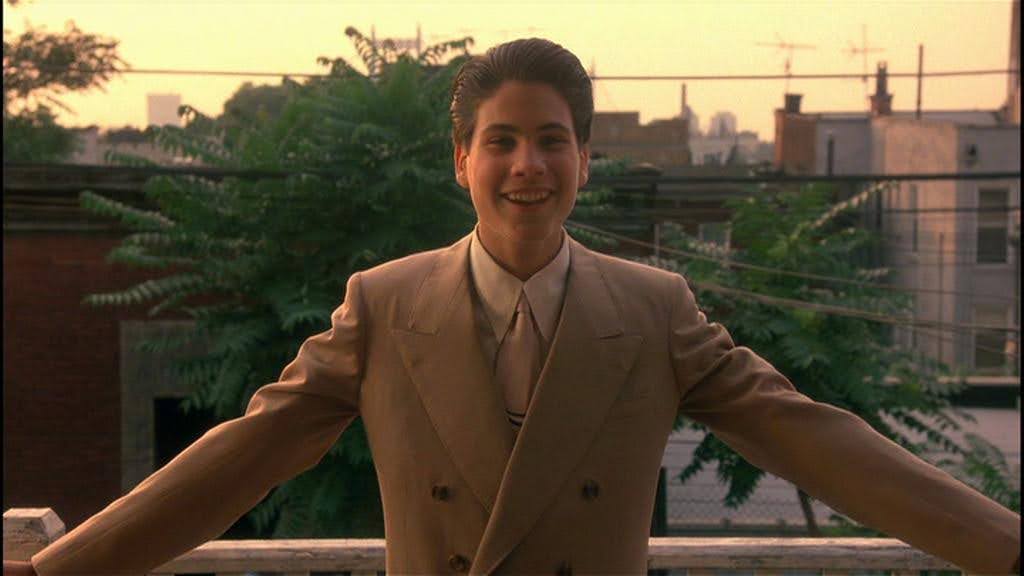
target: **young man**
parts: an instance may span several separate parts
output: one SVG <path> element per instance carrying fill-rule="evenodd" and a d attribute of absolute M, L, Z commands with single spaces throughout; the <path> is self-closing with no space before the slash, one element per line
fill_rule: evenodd
<path fill-rule="evenodd" d="M 356 416 L 363 417 L 378 473 L 385 511 L 389 574 L 481 573 L 645 573 L 649 529 L 661 456 L 678 410 L 703 423 L 753 463 L 784 478 L 854 518 L 976 573 L 1010 572 L 1020 545 L 1019 517 L 900 448 L 845 411 L 809 400 L 751 350 L 735 346 L 722 326 L 707 322 L 681 276 L 589 251 L 566 235 L 562 227 L 587 176 L 593 103 L 589 78 L 575 56 L 551 42 L 534 39 L 503 44 L 464 65 L 453 87 L 452 113 L 456 179 L 469 191 L 479 219 L 475 232 L 450 247 L 411 256 L 353 275 L 329 331 L 309 339 L 278 381 L 255 394 L 244 417 L 217 426 L 140 486 L 31 559 L 38 574 L 142 573 L 220 534 L 276 485 L 314 465 Z"/>

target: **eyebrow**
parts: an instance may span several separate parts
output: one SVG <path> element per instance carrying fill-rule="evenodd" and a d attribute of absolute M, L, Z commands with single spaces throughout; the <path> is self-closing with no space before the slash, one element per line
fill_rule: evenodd
<path fill-rule="evenodd" d="M 482 132 L 501 132 L 520 133 L 521 131 L 518 127 L 508 124 L 489 124 Z M 555 130 L 571 133 L 571 130 L 563 124 L 559 122 L 551 122 L 543 125 L 538 128 L 538 131 Z"/>

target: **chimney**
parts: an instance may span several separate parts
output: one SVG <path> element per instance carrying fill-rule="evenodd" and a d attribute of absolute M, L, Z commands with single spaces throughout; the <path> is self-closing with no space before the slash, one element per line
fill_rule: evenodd
<path fill-rule="evenodd" d="M 801 94 L 787 94 L 784 95 L 785 101 L 785 105 L 784 109 L 787 114 L 800 114 L 800 107 L 802 96 Z"/>
<path fill-rule="evenodd" d="M 887 64 L 884 60 L 877 63 L 876 90 L 874 94 L 870 96 L 871 108 L 872 116 L 891 115 L 892 110 L 891 104 L 893 95 L 888 93 L 887 88 Z"/>
<path fill-rule="evenodd" d="M 686 85 L 684 82 L 681 87 L 681 117 L 687 119 L 688 119 L 687 104 L 687 94 Z"/>

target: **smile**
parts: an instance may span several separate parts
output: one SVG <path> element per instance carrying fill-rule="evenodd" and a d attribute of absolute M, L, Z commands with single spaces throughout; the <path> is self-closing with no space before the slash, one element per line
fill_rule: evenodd
<path fill-rule="evenodd" d="M 515 191 L 501 195 L 506 199 L 519 204 L 530 204 L 542 202 L 552 195 L 551 190 L 524 190 L 520 191 Z"/>

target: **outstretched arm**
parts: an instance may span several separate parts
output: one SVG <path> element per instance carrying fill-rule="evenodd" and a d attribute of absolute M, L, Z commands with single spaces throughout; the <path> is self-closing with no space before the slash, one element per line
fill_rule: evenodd
<path fill-rule="evenodd" d="M 1020 549 L 1020 517 L 884 437 L 851 412 L 814 401 L 796 391 L 792 384 L 774 368 L 747 348 L 735 346 L 723 326 L 706 322 L 684 280 L 678 276 L 671 322 L 671 353 L 684 415 L 708 426 L 714 434 L 756 466 L 791 481 L 811 495 L 855 519 L 975 573 L 1010 573 Z"/>
<path fill-rule="evenodd" d="M 276 383 L 262 387 L 252 398 L 244 416 L 216 426 L 166 465 L 125 495 L 32 558 L 32 565 L 39 574 L 144 574 L 202 543 L 219 536 L 275 486 L 315 465 L 357 415 L 365 329 L 358 273 L 349 280 L 345 301 L 332 315 L 332 329 L 308 339 Z"/>

